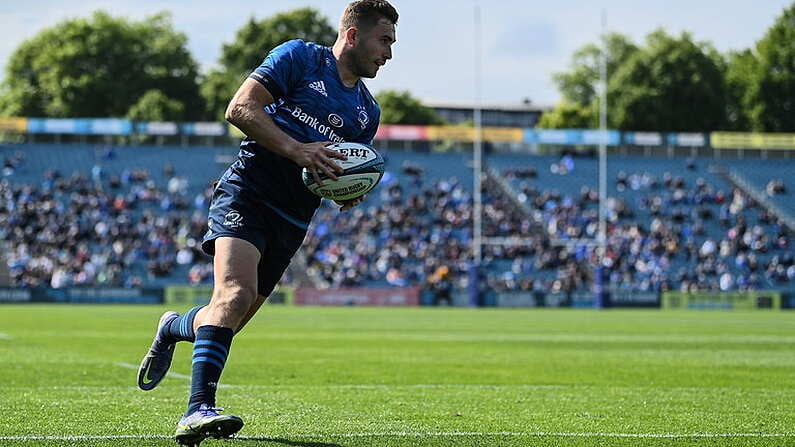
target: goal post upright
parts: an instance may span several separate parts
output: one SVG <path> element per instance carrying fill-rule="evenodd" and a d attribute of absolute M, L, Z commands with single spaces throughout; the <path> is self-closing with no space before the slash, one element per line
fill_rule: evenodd
<path fill-rule="evenodd" d="M 604 279 L 604 258 L 606 254 L 607 234 L 607 145 L 608 138 L 607 127 L 607 54 L 608 50 L 607 33 L 607 12 L 603 8 L 601 16 L 601 42 L 602 50 L 600 55 L 599 66 L 600 79 L 599 86 L 600 97 L 599 124 L 600 131 L 599 144 L 598 202 L 599 212 L 596 265 L 594 267 L 594 308 L 603 308 L 606 304 L 606 297 Z"/>
<path fill-rule="evenodd" d="M 483 163 L 482 97 L 481 14 L 479 4 L 475 3 L 474 10 L 474 93 L 473 123 L 474 127 L 473 148 L 473 195 L 472 224 L 472 254 L 469 271 L 469 304 L 476 307 L 480 302 L 479 295 L 483 254 L 482 250 L 484 246 L 500 246 L 507 247 L 526 246 L 532 243 L 532 238 L 510 237 L 484 237 L 482 233 L 483 211 L 482 201 Z M 596 237 L 569 240 L 559 239 L 551 239 L 553 245 L 572 247 L 585 245 L 596 254 L 593 274 L 594 307 L 598 309 L 607 306 L 605 277 L 602 270 L 607 243 L 607 147 L 610 138 L 607 128 L 607 59 L 608 55 L 607 12 L 604 8 L 601 14 L 601 32 L 600 36 L 601 52 L 599 60 L 599 78 L 597 87 L 599 94 L 599 136 L 598 159 L 598 228 Z"/>
<path fill-rule="evenodd" d="M 481 29 L 480 7 L 476 4 L 474 8 L 474 91 L 475 97 L 473 115 L 474 134 L 473 147 L 473 207 L 472 214 L 473 218 L 472 239 L 472 259 L 469 269 L 468 281 L 469 285 L 469 303 L 472 307 L 481 305 L 480 289 L 482 253 L 482 152 L 482 95 L 481 90 L 482 86 L 481 73 Z"/>

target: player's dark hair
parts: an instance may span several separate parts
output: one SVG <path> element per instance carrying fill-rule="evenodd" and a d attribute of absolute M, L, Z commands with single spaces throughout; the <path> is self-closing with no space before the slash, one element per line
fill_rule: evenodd
<path fill-rule="evenodd" d="M 399 17 L 398 13 L 394 7 L 386 0 L 357 0 L 348 4 L 342 16 L 340 24 L 341 32 L 349 28 L 354 27 L 365 30 L 371 28 L 377 24 L 379 20 L 386 19 L 394 25 L 396 25 Z"/>

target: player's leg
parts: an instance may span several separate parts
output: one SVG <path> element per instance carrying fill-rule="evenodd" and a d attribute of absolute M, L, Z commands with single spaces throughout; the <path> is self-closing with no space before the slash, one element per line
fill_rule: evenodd
<path fill-rule="evenodd" d="M 267 298 L 262 295 L 258 295 L 255 301 L 252 305 L 247 313 L 243 318 L 235 331 L 235 334 L 239 333 L 240 331 L 256 313 L 265 301 Z M 196 325 L 193 330 L 194 331 L 199 327 L 200 321 L 204 321 L 201 318 L 196 319 L 194 324 Z"/>
<path fill-rule="evenodd" d="M 165 312 L 159 320 L 155 336 L 149 350 L 142 360 L 138 372 L 138 386 L 143 390 L 152 390 L 161 382 L 170 368 L 176 343 L 180 341 L 188 341 L 193 342 L 195 338 L 194 319 L 203 306 L 197 306 L 182 315 L 172 311 Z"/>
<path fill-rule="evenodd" d="M 293 256 L 303 240 L 304 232 L 296 229 L 289 228 L 285 231 L 280 231 L 278 241 L 271 237 L 258 267 L 258 296 L 237 329 L 236 333 L 240 332 L 262 306 L 273 291 L 289 265 Z"/>
<path fill-rule="evenodd" d="M 265 210 L 261 211 L 263 235 L 265 239 L 261 251 L 262 255 L 257 270 L 258 284 L 257 288 L 258 294 L 257 298 L 251 306 L 237 328 L 236 333 L 240 332 L 246 324 L 250 321 L 274 290 L 291 262 L 292 258 L 300 247 L 306 235 L 306 229 L 299 228 L 271 212 Z"/>
<path fill-rule="evenodd" d="M 236 416 L 220 415 L 215 405 L 216 389 L 228 355 L 234 333 L 257 299 L 257 268 L 260 258 L 260 252 L 253 244 L 245 240 L 231 237 L 218 237 L 214 243 L 214 263 L 215 285 L 210 303 L 198 312 L 194 323 L 196 327 L 192 367 L 191 393 L 186 414 L 179 422 L 175 436 L 180 444 L 195 444 L 210 436 L 220 438 L 230 436 L 242 428 L 244 422 Z"/>
<path fill-rule="evenodd" d="M 257 312 L 262 305 L 263 305 L 267 298 L 266 296 L 259 294 L 247 313 L 239 325 L 235 333 L 239 333 Z"/>

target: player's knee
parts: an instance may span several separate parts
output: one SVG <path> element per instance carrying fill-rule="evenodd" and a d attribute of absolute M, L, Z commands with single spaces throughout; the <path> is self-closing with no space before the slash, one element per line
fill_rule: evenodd
<path fill-rule="evenodd" d="M 245 315 L 257 298 L 257 293 L 255 287 L 248 287 L 238 283 L 231 282 L 227 283 L 217 284 L 214 290 L 211 306 L 225 315 L 238 317 L 239 318 Z"/>

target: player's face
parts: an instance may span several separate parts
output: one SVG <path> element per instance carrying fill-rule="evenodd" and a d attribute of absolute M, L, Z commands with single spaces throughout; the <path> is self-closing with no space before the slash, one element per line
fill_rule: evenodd
<path fill-rule="evenodd" d="M 395 42 L 395 26 L 387 20 L 381 19 L 375 26 L 359 34 L 353 53 L 352 64 L 351 70 L 359 77 L 370 78 L 375 78 L 379 68 L 392 58 L 392 52 L 391 47 Z"/>

